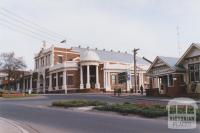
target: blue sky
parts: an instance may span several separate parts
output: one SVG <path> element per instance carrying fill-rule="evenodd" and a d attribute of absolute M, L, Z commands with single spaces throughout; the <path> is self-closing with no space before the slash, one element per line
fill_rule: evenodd
<path fill-rule="evenodd" d="M 118 50 L 131 52 L 135 48 L 140 48 L 139 56 L 144 56 L 152 60 L 158 55 L 177 57 L 179 56 L 177 45 L 177 32 L 176 27 L 179 26 L 180 35 L 179 40 L 182 54 L 190 44 L 194 42 L 200 42 L 200 7 L 199 9 L 200 1 L 196 0 L 0 0 L 0 6 L 14 12 L 19 15 L 27 19 L 62 35 L 67 39 L 67 44 L 62 44 L 62 46 L 67 47 L 76 46 L 80 45 L 84 47 L 90 46 L 91 48 L 95 48 L 111 50 L 112 49 L 118 52 Z M 3 11 L 0 8 L 0 52 L 7 52 L 12 51 L 16 52 L 17 56 L 23 56 L 28 66 L 28 69 L 33 69 L 34 63 L 34 54 L 38 52 L 42 46 L 42 40 L 46 40 L 49 46 L 53 44 L 57 45 L 63 39 L 49 40 L 44 37 L 44 39 L 38 40 L 17 32 L 13 31 L 2 25 L 7 19 L 3 14 L 2 16 Z"/>

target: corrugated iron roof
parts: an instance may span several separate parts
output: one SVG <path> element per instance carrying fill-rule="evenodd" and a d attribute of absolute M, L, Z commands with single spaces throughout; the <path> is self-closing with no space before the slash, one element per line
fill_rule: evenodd
<path fill-rule="evenodd" d="M 169 65 L 169 66 L 177 71 L 184 71 L 184 68 L 182 68 L 176 65 L 177 61 L 178 63 L 179 58 L 174 57 L 170 57 L 158 56 L 159 58 Z"/>
<path fill-rule="evenodd" d="M 89 50 L 93 51 L 97 53 L 101 61 L 115 61 L 127 63 L 133 63 L 133 55 L 131 54 L 119 52 L 109 51 L 104 50 L 90 49 L 85 48 L 73 47 L 72 49 L 78 52 L 80 52 L 80 55 L 83 55 L 84 52 L 88 50 Z M 143 65 L 150 65 L 150 63 L 143 59 L 139 57 L 137 57 L 137 63 Z"/>

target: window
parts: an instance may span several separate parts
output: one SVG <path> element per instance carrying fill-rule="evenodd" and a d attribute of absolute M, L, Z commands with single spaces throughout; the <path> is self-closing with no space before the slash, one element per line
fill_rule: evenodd
<path fill-rule="evenodd" d="M 73 85 L 74 84 L 73 77 L 74 76 L 67 76 L 67 81 L 68 85 Z"/>
<path fill-rule="evenodd" d="M 169 75 L 169 79 L 168 83 L 169 81 L 169 86 L 173 86 L 173 76 L 171 75 Z"/>
<path fill-rule="evenodd" d="M 52 87 L 55 87 L 56 85 L 56 74 L 52 74 Z"/>
<path fill-rule="evenodd" d="M 190 82 L 193 82 L 200 81 L 200 63 L 196 64 L 191 64 L 188 66 L 189 72 L 189 76 Z"/>
<path fill-rule="evenodd" d="M 111 82 L 113 85 L 117 84 L 116 78 L 117 80 L 116 75 L 111 75 Z"/>
<path fill-rule="evenodd" d="M 184 83 L 184 75 L 182 73 L 180 76 L 180 83 Z"/>
<path fill-rule="evenodd" d="M 63 57 L 62 56 L 58 56 L 58 63 L 63 63 Z"/>

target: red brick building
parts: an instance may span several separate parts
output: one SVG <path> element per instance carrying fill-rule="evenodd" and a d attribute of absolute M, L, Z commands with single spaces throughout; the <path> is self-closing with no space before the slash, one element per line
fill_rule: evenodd
<path fill-rule="evenodd" d="M 67 48 L 63 48 L 53 46 L 49 48 L 42 48 L 40 52 L 35 55 L 35 68 L 30 75 L 26 75 L 23 79 L 23 83 L 22 87 L 24 91 L 30 90 L 37 93 L 62 93 L 73 92 L 78 90 L 89 89 L 104 89 L 107 91 L 112 91 L 117 88 L 121 88 L 127 91 L 130 91 L 130 89 L 135 87 L 134 85 L 133 56 L 127 52 L 123 53 L 119 51 L 118 52 L 94 49 L 77 47 Z M 139 92 L 139 86 L 143 86 L 144 88 L 148 88 L 149 84 L 149 80 L 146 74 L 146 70 L 151 64 L 145 60 L 141 58 L 137 57 L 137 85 L 136 87 Z M 124 71 L 127 75 L 127 79 L 126 83 L 119 83 L 119 73 L 123 73 Z"/>
<path fill-rule="evenodd" d="M 178 66 L 176 66 L 178 59 L 179 58 L 158 56 L 150 67 L 147 72 L 150 77 L 151 83 L 152 81 L 151 88 L 156 88 L 158 89 L 160 94 L 165 94 L 169 96 L 176 96 L 183 93 L 185 85 L 184 87 L 184 83 L 185 84 L 184 80 L 184 76 L 185 70 L 182 68 Z"/>

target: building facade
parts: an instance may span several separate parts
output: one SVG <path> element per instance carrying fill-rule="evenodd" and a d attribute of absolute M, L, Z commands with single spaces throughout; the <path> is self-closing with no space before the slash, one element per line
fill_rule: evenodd
<path fill-rule="evenodd" d="M 134 84 L 133 56 L 127 52 L 123 53 L 119 51 L 118 52 L 94 49 L 77 47 L 67 48 L 57 47 L 53 46 L 49 48 L 42 48 L 39 53 L 35 55 L 35 68 L 30 74 L 23 76 L 23 82 L 18 85 L 24 91 L 31 91 L 35 93 L 60 93 L 75 92 L 79 90 L 90 89 L 94 89 L 99 90 L 103 89 L 106 91 L 113 91 L 114 89 L 121 88 L 126 91 L 130 91 L 131 89 L 135 87 Z M 144 88 L 148 88 L 149 84 L 149 80 L 146 74 L 147 69 L 150 65 L 149 62 L 141 58 L 137 57 L 137 85 L 136 87 L 138 92 L 139 92 L 141 84 Z M 126 73 L 126 82 L 121 83 L 119 77 L 119 73 Z"/>
<path fill-rule="evenodd" d="M 184 72 L 185 72 L 183 68 L 176 66 L 178 59 L 179 58 L 158 56 L 150 67 L 147 72 L 150 77 L 151 83 L 151 88 L 157 88 L 160 94 L 165 94 L 171 96 L 176 96 L 183 93 L 185 85 L 184 84 Z"/>
<path fill-rule="evenodd" d="M 187 88 L 187 92 L 190 93 L 200 93 L 200 44 L 196 43 L 194 43 L 190 45 L 190 46 L 178 61 L 176 64 L 178 66 L 180 66 L 184 68 L 185 69 L 184 80 L 186 82 L 188 90 Z"/>
<path fill-rule="evenodd" d="M 153 89 L 157 88 L 158 89 L 160 94 L 165 94 L 171 96 L 179 96 L 187 94 L 196 94 L 200 93 L 200 44 L 196 44 L 194 43 L 190 45 L 190 46 L 182 56 L 181 58 L 167 57 L 157 56 L 152 65 L 149 68 L 147 72 L 150 77 L 151 81 L 151 88 Z"/>

